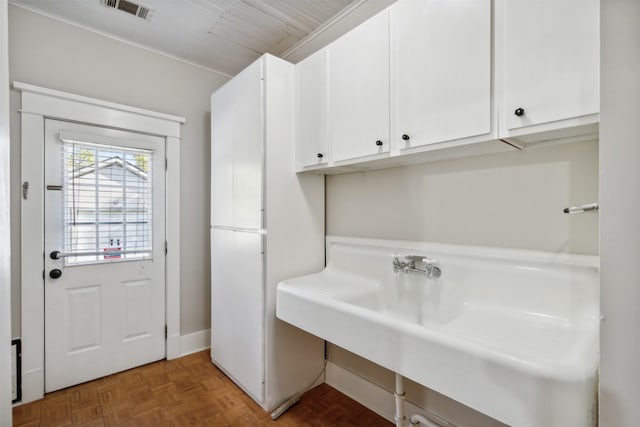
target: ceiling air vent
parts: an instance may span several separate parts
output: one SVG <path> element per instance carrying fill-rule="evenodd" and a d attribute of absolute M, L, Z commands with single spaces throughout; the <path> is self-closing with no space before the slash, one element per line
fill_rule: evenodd
<path fill-rule="evenodd" d="M 101 0 L 101 3 L 103 6 L 119 10 L 138 17 L 142 19 L 147 20 L 151 17 L 153 10 L 145 6 L 131 2 L 127 0 Z"/>

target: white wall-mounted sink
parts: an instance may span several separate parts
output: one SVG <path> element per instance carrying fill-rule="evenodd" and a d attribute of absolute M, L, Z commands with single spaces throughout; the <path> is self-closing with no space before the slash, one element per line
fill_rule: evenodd
<path fill-rule="evenodd" d="M 555 426 L 572 427 L 595 426 L 598 359 L 599 296 L 599 261 L 597 257 L 404 241 L 388 241 L 327 236 L 327 267 L 319 273 L 283 281 L 278 285 L 276 310 L 279 318 L 510 425 L 525 427 Z M 415 273 L 393 273 L 391 253 L 417 254 L 437 259 L 443 274 L 437 280 Z"/>

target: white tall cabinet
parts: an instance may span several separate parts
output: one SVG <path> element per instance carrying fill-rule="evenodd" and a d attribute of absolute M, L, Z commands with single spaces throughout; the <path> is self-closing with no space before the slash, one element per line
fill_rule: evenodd
<path fill-rule="evenodd" d="M 309 174 L 299 176 L 295 174 L 294 121 L 294 65 L 266 54 L 237 75 L 212 95 L 211 126 L 211 273 L 212 277 L 211 360 L 267 411 L 287 398 L 305 388 L 323 367 L 323 341 L 276 319 L 275 314 L 275 294 L 277 283 L 284 279 L 321 270 L 324 265 L 324 181 L 322 176 Z"/>

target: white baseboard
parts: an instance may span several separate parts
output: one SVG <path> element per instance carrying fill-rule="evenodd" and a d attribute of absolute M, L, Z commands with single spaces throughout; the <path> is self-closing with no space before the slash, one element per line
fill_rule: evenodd
<path fill-rule="evenodd" d="M 181 336 L 178 334 L 172 334 L 166 337 L 166 356 L 167 360 L 175 359 L 181 357 Z"/>
<path fill-rule="evenodd" d="M 394 424 L 395 408 L 395 401 L 393 392 L 385 389 L 331 362 L 327 362 L 325 382 L 329 385 L 363 405 Z M 408 401 L 405 401 L 405 413 L 407 418 L 414 414 L 421 414 L 444 426 L 456 427 L 455 425 L 435 415 L 426 409 L 419 407 Z"/>
<path fill-rule="evenodd" d="M 210 341 L 211 333 L 210 329 L 206 329 L 208 330 L 204 330 L 180 336 L 180 357 L 184 356 L 203 350 L 210 348 Z"/>
<path fill-rule="evenodd" d="M 38 368 L 31 370 L 22 372 L 22 392 L 21 401 L 16 403 L 14 406 L 16 406 L 34 401 L 40 399 L 44 396 L 44 368 Z"/>

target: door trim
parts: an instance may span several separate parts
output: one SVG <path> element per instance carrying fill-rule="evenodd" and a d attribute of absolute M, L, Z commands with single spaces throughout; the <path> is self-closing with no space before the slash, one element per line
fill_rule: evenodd
<path fill-rule="evenodd" d="M 9 92 L 8 23 L 8 5 L 6 0 L 0 0 L 0 235 L 4 236 L 0 244 L 0 252 L 8 254 L 0 260 L 0 425 L 12 425 L 11 399 L 12 394 L 11 379 L 10 341 L 12 336 L 11 313 L 11 260 L 10 235 L 11 231 L 10 210 L 10 142 Z"/>
<path fill-rule="evenodd" d="M 144 133 L 159 136 L 165 139 L 167 160 L 165 210 L 167 250 L 165 280 L 165 311 L 167 330 L 166 346 L 165 350 L 167 359 L 180 358 L 180 140 L 180 125 L 186 122 L 184 118 L 77 95 L 14 81 L 13 88 L 21 92 L 21 181 L 18 186 L 28 182 L 27 196 L 21 198 L 21 283 L 22 355 L 22 402 L 26 403 L 43 397 L 44 393 L 44 271 L 44 132 L 45 118 Z"/>

